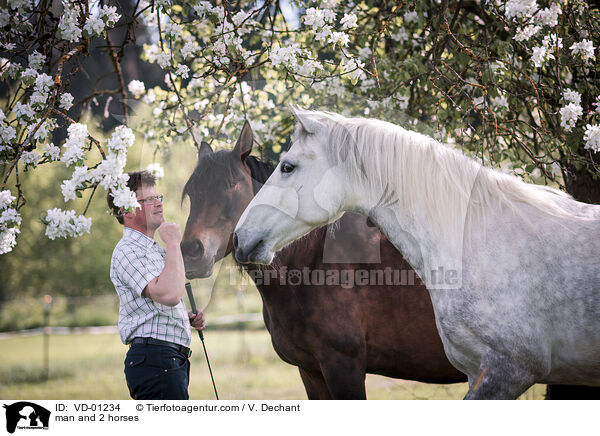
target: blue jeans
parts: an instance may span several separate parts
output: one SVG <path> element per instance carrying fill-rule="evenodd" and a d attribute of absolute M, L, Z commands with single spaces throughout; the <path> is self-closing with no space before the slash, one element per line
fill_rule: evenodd
<path fill-rule="evenodd" d="M 188 392 L 190 363 L 188 357 L 176 350 L 166 346 L 140 343 L 131 345 L 126 355 L 124 371 L 131 398 L 138 400 L 146 400 L 150 399 L 161 400 L 189 400 Z"/>

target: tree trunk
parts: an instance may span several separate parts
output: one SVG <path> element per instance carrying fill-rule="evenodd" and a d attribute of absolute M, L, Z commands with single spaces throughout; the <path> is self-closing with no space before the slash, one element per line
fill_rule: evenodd
<path fill-rule="evenodd" d="M 576 200 L 587 203 L 600 204 L 600 179 L 595 179 L 591 173 L 585 167 L 579 170 L 567 167 L 565 182 L 567 192 L 573 196 Z"/>

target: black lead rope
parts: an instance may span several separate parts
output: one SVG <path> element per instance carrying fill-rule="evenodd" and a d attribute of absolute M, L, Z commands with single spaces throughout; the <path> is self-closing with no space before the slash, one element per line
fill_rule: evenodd
<path fill-rule="evenodd" d="M 213 386 L 215 394 L 217 401 L 219 399 L 214 379 L 209 359 L 205 345 L 203 331 L 198 329 L 198 333 L 204 350 L 209 371 Z M 188 281 L 185 285 L 187 293 L 193 314 L 198 314 L 191 286 L 191 285 Z"/>

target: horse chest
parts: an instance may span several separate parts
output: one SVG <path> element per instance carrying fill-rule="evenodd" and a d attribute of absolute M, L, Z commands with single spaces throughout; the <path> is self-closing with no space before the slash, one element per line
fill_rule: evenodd
<path fill-rule="evenodd" d="M 281 359 L 293 365 L 308 369 L 319 370 L 319 364 L 315 357 L 315 349 L 319 346 L 320 340 L 307 333 L 307 323 L 303 318 L 298 308 L 294 308 L 289 302 L 285 304 L 278 304 L 277 300 L 265 298 L 262 291 L 263 301 L 263 313 L 266 327 L 270 334 L 272 343 L 275 350 Z"/>

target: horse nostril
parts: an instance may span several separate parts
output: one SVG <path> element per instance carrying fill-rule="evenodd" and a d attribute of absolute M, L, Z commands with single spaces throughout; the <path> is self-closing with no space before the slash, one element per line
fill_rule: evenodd
<path fill-rule="evenodd" d="M 237 232 L 235 232 L 233 236 L 233 240 L 232 241 L 234 250 L 237 250 L 238 246 L 238 239 Z"/>

